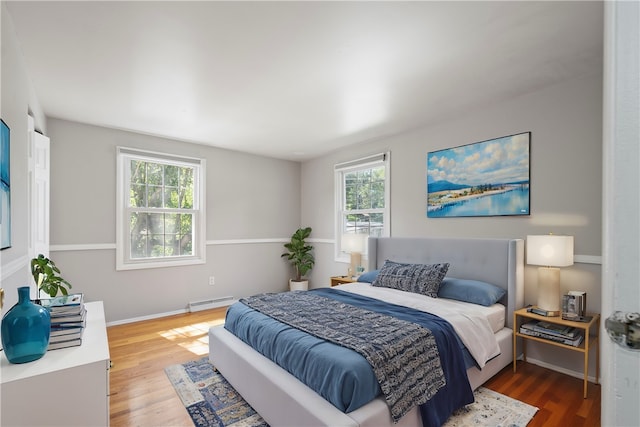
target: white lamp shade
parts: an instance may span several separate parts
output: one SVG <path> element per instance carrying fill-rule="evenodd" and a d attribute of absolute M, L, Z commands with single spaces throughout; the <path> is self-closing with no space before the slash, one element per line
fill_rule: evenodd
<path fill-rule="evenodd" d="M 343 252 L 350 253 L 361 253 L 365 251 L 365 245 L 367 241 L 368 235 L 366 234 L 360 234 L 350 233 L 348 234 L 343 234 L 341 240 L 341 248 Z"/>
<path fill-rule="evenodd" d="M 573 255 L 574 240 L 573 236 L 553 235 L 531 235 L 527 237 L 527 264 L 533 265 L 553 267 L 565 267 L 573 265 Z"/>

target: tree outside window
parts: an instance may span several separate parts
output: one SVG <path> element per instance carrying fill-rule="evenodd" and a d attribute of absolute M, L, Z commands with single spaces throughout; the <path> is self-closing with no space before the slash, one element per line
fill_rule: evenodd
<path fill-rule="evenodd" d="M 124 219 L 119 235 L 125 236 L 121 245 L 123 265 L 168 260 L 191 260 L 199 258 L 203 251 L 198 251 L 198 244 L 202 245 L 199 226 L 202 213 L 200 208 L 202 197 L 199 186 L 201 169 L 200 162 L 185 162 L 182 158 L 168 159 L 166 155 L 155 158 L 149 153 L 133 153 L 128 149 L 121 153 L 122 194 L 129 194 L 123 202 L 122 215 Z"/>

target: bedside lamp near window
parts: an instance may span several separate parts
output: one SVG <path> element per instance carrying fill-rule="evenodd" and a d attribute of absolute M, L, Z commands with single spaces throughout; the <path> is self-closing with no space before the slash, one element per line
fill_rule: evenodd
<path fill-rule="evenodd" d="M 547 316 L 556 316 L 560 315 L 561 308 L 560 273 L 559 267 L 565 267 L 573 265 L 573 251 L 574 241 L 573 236 L 551 235 L 527 236 L 527 264 L 540 266 L 538 269 L 538 297 L 537 304 L 539 309 L 545 312 Z"/>
<path fill-rule="evenodd" d="M 362 254 L 364 251 L 368 236 L 367 234 L 347 233 L 349 234 L 343 234 L 341 240 L 341 250 L 346 253 L 349 253 L 351 258 L 351 264 L 347 276 L 352 277 L 360 273 L 360 268 L 362 264 Z"/>

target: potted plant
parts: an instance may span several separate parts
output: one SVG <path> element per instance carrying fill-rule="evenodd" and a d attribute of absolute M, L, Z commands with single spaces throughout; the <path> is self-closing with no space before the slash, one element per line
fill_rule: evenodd
<path fill-rule="evenodd" d="M 42 254 L 39 255 L 31 260 L 31 271 L 38 290 L 38 296 L 41 290 L 51 297 L 55 297 L 60 293 L 63 295 L 68 295 L 67 287 L 72 288 L 71 284 L 58 275 L 60 271 L 53 261 Z"/>
<path fill-rule="evenodd" d="M 300 228 L 293 234 L 289 243 L 283 244 L 287 251 L 280 256 L 286 257 L 290 263 L 294 266 L 296 274 L 294 279 L 290 279 L 289 283 L 291 290 L 304 290 L 308 289 L 308 280 L 303 279 L 306 274 L 310 272 L 314 265 L 315 261 L 312 251 L 313 247 L 304 240 L 308 238 L 312 230 L 310 226 L 305 228 Z"/>

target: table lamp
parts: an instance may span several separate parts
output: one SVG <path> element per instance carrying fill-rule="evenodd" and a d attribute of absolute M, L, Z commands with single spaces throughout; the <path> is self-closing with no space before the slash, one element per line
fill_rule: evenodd
<path fill-rule="evenodd" d="M 546 316 L 556 316 L 560 314 L 561 297 L 560 286 L 560 269 L 557 267 L 564 267 L 573 265 L 573 247 L 574 241 L 573 236 L 556 235 L 550 234 L 548 235 L 533 235 L 527 236 L 527 264 L 540 266 L 538 269 L 538 295 L 537 304 L 538 308 L 547 312 Z"/>
<path fill-rule="evenodd" d="M 368 236 L 367 234 L 347 233 L 349 234 L 343 234 L 341 240 L 341 250 L 346 253 L 350 253 L 350 262 L 351 262 L 348 276 L 352 277 L 360 272 L 360 268 L 362 264 L 362 252 L 364 252 Z"/>

